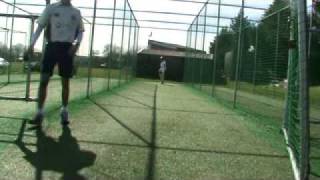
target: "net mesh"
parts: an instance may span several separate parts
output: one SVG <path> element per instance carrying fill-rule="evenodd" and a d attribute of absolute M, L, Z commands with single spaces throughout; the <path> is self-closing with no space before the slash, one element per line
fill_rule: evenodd
<path fill-rule="evenodd" d="M 105 3 L 97 2 L 97 7 L 100 8 L 97 12 L 97 16 L 93 25 L 94 19 L 92 16 L 94 13 L 94 1 L 89 2 L 81 1 L 72 3 L 77 7 L 81 7 L 85 29 L 84 38 L 81 44 L 78 55 L 74 60 L 74 80 L 71 88 L 75 88 L 80 96 L 90 95 L 117 87 L 132 80 L 135 75 L 138 46 L 138 35 L 139 27 L 133 13 L 127 0 L 118 0 Z M 6 99 L 8 97 L 22 99 L 26 97 L 29 90 L 31 97 L 37 97 L 37 90 L 40 79 L 40 67 L 44 45 L 42 35 L 35 46 L 35 52 L 33 57 L 29 59 L 29 62 L 24 62 L 22 58 L 24 51 L 28 47 L 31 35 L 32 17 L 26 12 L 19 10 L 18 8 L 24 9 L 38 15 L 45 9 L 45 1 L 28 2 L 16 0 L 18 9 L 8 3 L 0 2 L 1 9 L 0 10 L 0 57 L 5 59 L 8 65 L 4 65 L 0 64 L 0 98 Z M 56 75 L 51 78 L 58 83 L 59 77 Z M 31 75 L 31 81 L 27 79 L 29 71 Z M 107 15 L 101 18 L 100 14 Z M 14 18 L 10 17 L 13 12 Z M 90 54 L 92 48 L 92 57 Z M 30 71 L 28 68 L 30 62 Z M 54 73 L 57 74 L 57 69 Z M 36 23 L 34 23 L 36 29 Z"/>
<path fill-rule="evenodd" d="M 246 15 L 250 8 L 239 8 L 238 13 L 232 19 L 228 20 L 221 17 L 213 21 L 220 26 L 214 29 L 212 34 L 206 32 L 205 39 L 209 39 L 209 43 L 202 39 L 203 35 L 197 31 L 202 22 L 207 22 L 201 19 L 211 11 L 205 12 L 209 8 L 205 7 L 200 13 L 204 16 L 198 16 L 190 26 L 187 39 L 187 47 L 189 48 L 185 65 L 184 81 L 190 85 L 223 101 L 232 106 L 260 116 L 265 117 L 271 121 L 278 123 L 279 128 L 284 127 L 288 136 L 288 144 L 293 153 L 293 161 L 295 161 L 300 171 L 308 168 L 300 166 L 303 158 L 307 158 L 306 154 L 303 150 L 304 143 L 308 141 L 302 141 L 305 136 L 306 128 L 301 126 L 305 120 L 302 115 L 305 110 L 302 107 L 302 102 L 307 101 L 302 99 L 301 91 L 303 84 L 300 76 L 302 72 L 301 62 L 299 62 L 299 50 L 306 51 L 306 49 L 298 49 L 298 20 L 297 7 L 290 9 L 289 2 L 281 1 L 275 1 L 264 13 L 261 20 L 257 21 L 250 20 Z M 206 56 L 211 55 L 208 59 L 201 57 L 199 50 L 206 50 Z M 201 49 L 196 45 L 199 41 L 207 47 Z M 296 40 L 296 46 L 293 45 L 289 38 Z M 221 6 L 221 12 L 225 6 Z M 220 8 L 216 7 L 216 12 Z M 318 110 L 314 110 L 313 114 Z"/>

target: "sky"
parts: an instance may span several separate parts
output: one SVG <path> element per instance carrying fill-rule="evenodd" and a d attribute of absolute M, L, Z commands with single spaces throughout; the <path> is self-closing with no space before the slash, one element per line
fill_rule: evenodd
<path fill-rule="evenodd" d="M 203 6 L 203 3 L 180 2 L 169 0 L 128 0 L 133 10 L 141 10 L 193 14 L 189 16 L 184 15 L 162 14 L 137 12 L 133 13 L 141 27 L 139 35 L 139 47 L 143 48 L 147 46 L 148 39 L 184 45 L 186 44 L 187 31 L 163 30 L 148 28 L 144 27 L 173 28 L 177 28 L 187 30 L 189 25 L 174 23 L 144 22 L 142 20 L 149 20 L 177 22 L 181 22 L 191 24 L 195 17 Z M 104 26 L 98 25 L 96 28 L 93 48 L 102 54 L 104 45 L 109 44 L 111 40 L 111 26 Z M 15 22 L 14 31 L 22 31 L 26 33 L 14 33 L 13 44 L 19 43 L 26 44 L 30 32 L 29 28 L 30 24 L 28 20 L 15 18 Z M 247 6 L 263 8 L 268 8 L 273 0 L 245 0 L 245 5 Z M 90 25 L 85 25 L 86 30 L 84 38 L 80 51 L 80 55 L 88 55 L 89 43 Z M 239 13 L 240 8 L 225 6 L 221 6 L 221 16 L 234 17 Z M 249 19 L 258 20 L 263 15 L 264 11 L 260 10 L 246 9 L 245 14 Z M 93 0 L 72 0 L 72 3 L 77 7 L 81 6 L 88 7 L 93 7 Z M 122 28 L 120 27 L 115 27 L 115 33 L 113 41 L 117 46 L 121 46 Z M 28 6 L 18 5 L 22 8 L 35 14 L 40 14 L 43 10 L 44 7 Z M 98 7 L 103 8 L 113 8 L 113 0 L 98 0 Z M 218 11 L 218 5 L 208 5 L 208 15 L 216 16 Z M 31 3 L 44 5 L 45 0 L 15 0 L 19 3 Z M 0 2 L 0 13 L 12 13 L 12 8 L 8 8 L 8 6 Z M 82 14 L 86 19 L 90 20 L 93 13 L 92 10 L 81 9 Z M 112 16 L 112 11 L 108 10 L 97 10 L 97 16 Z M 11 25 L 11 18 L 5 19 L 7 18 L 0 17 L 0 27 L 6 27 L 6 21 L 9 26 Z M 221 0 L 223 4 L 230 4 L 241 5 L 241 0 Z M 205 36 L 207 40 L 206 47 L 208 47 L 208 43 L 215 38 L 215 34 L 211 33 Z M 110 24 L 112 19 L 103 19 L 100 18 L 96 21 L 99 23 Z M 207 24 L 216 25 L 218 19 L 214 18 L 208 18 Z M 6 34 L 0 28 L 0 42 L 4 42 Z M 117 8 L 122 8 L 124 4 L 124 0 L 117 0 Z M 221 20 L 221 25 L 228 25 L 232 22 L 229 20 Z M 40 49 L 42 45 L 41 43 L 42 39 L 39 40 L 35 48 Z M 16 10 L 16 14 L 27 14 L 19 10 Z M 121 12 L 117 12 L 115 16 L 120 17 L 123 16 Z M 215 32 L 216 28 L 210 27 L 209 31 Z M 219 0 L 212 0 L 209 2 L 217 3 Z M 116 24 L 123 24 L 118 19 Z M 127 35 L 129 31 L 127 27 L 125 31 Z M 202 2 L 205 0 L 195 0 L 194 1 Z M 7 0 L 6 1 L 11 2 L 14 0 Z M 124 43 L 128 43 L 127 39 Z M 50 1 L 55 2 L 55 0 Z"/>

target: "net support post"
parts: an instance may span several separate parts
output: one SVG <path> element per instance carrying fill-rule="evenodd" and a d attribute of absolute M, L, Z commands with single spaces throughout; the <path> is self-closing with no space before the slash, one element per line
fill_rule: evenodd
<path fill-rule="evenodd" d="M 11 70 L 12 62 L 14 61 L 13 58 L 13 35 L 14 31 L 15 17 L 14 18 L 16 7 L 16 0 L 14 0 L 13 3 L 12 17 L 11 26 L 10 41 L 9 52 L 9 56 L 11 60 L 11 63 L 9 63 L 7 75 L 8 75 L 7 78 L 7 83 L 10 83 L 11 81 Z"/>
<path fill-rule="evenodd" d="M 111 39 L 109 52 L 109 56 L 106 60 L 108 72 L 107 79 L 108 77 L 107 84 L 107 89 L 109 92 L 110 88 L 111 65 L 113 58 L 113 52 L 114 54 L 113 50 L 114 40 L 113 41 L 114 35 L 115 22 L 116 8 L 117 0 L 114 0 L 113 12 L 112 21 L 112 22 Z"/>
<path fill-rule="evenodd" d="M 218 54 L 219 39 L 220 31 L 220 22 L 221 18 L 220 20 L 221 12 L 221 0 L 219 0 L 218 5 L 218 15 L 217 24 L 216 39 L 214 53 L 213 72 L 212 70 L 213 74 L 212 75 L 212 96 L 215 96 L 216 77 L 217 74 L 216 73 Z"/>
<path fill-rule="evenodd" d="M 122 86 L 121 85 L 122 71 L 122 65 L 121 61 L 122 63 L 123 54 L 124 38 L 125 24 L 126 8 L 127 4 L 127 0 L 124 2 L 124 6 L 123 9 L 124 7 L 123 16 L 124 18 L 122 24 L 122 34 L 121 47 L 120 51 L 119 64 L 119 70 L 118 83 L 118 87 Z"/>
<path fill-rule="evenodd" d="M 30 94 L 31 78 L 31 65 L 30 58 L 27 62 L 27 70 L 26 85 L 26 92 L 25 96 L 26 100 L 30 99 Z M 32 39 L 32 35 L 34 31 L 34 23 L 35 21 L 32 17 L 30 24 L 30 30 L 29 41 L 28 41 L 30 46 Z"/>
<path fill-rule="evenodd" d="M 307 47 L 307 43 L 308 45 L 307 38 L 307 10 L 306 1 L 302 0 L 297 0 L 298 22 L 298 40 L 299 62 L 300 90 L 299 98 L 299 102 L 301 110 L 301 160 L 300 162 L 301 180 L 309 180 L 309 172 L 310 164 L 309 166 L 310 145 L 309 138 L 310 140 L 310 135 L 309 112 L 309 96 L 308 73 L 308 68 Z"/>
<path fill-rule="evenodd" d="M 91 93 L 92 74 L 92 62 L 91 62 L 93 59 L 93 45 L 95 34 L 95 28 L 97 5 L 97 0 L 95 0 L 94 3 L 93 20 L 92 25 L 91 23 L 90 42 L 90 47 L 88 63 L 88 71 L 87 88 L 87 98 L 89 98 Z"/>
<path fill-rule="evenodd" d="M 205 51 L 205 43 L 206 33 L 207 21 L 206 23 L 207 19 L 207 5 L 205 5 L 204 10 L 204 20 L 203 29 L 202 44 L 202 50 L 204 54 L 203 54 L 200 65 L 200 90 L 202 90 L 202 85 L 203 81 L 202 76 L 203 78 L 203 63 L 206 61 L 205 56 L 206 52 Z"/>
<path fill-rule="evenodd" d="M 252 83 L 253 87 L 252 89 L 252 93 L 255 93 L 256 83 L 257 66 L 258 57 L 259 39 L 259 27 L 257 24 L 256 30 L 255 45 L 254 63 L 253 76 Z"/>
<path fill-rule="evenodd" d="M 132 41 L 131 43 L 132 27 L 132 13 L 130 10 L 130 20 L 129 33 L 128 48 L 128 52 L 126 60 L 125 70 L 125 74 L 126 82 L 129 82 L 129 66 L 130 62 L 129 62 L 131 58 L 130 48 Z"/>
<path fill-rule="evenodd" d="M 236 72 L 235 77 L 234 97 L 233 100 L 233 108 L 236 108 L 237 101 L 237 97 L 239 86 L 240 64 L 241 59 L 241 55 L 242 31 L 243 27 L 244 11 L 244 6 L 245 0 L 242 0 L 242 5 L 240 17 L 240 24 L 238 37 L 237 52 Z"/>

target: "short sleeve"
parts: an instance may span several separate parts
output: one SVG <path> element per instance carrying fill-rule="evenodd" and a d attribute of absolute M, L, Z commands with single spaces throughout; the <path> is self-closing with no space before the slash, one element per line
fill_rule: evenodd
<path fill-rule="evenodd" d="M 47 6 L 44 11 L 43 11 L 41 15 L 38 19 L 37 23 L 41 26 L 47 26 L 45 25 L 49 24 L 50 16 L 50 8 L 51 10 L 50 6 Z"/>

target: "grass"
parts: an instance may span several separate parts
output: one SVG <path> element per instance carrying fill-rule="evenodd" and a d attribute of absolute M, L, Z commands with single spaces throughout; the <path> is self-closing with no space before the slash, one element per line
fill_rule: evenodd
<path fill-rule="evenodd" d="M 252 85 L 250 90 L 250 85 L 240 84 L 240 87 L 244 86 L 247 88 L 241 88 L 238 93 L 237 100 L 237 107 L 236 111 L 242 111 L 249 115 L 258 118 L 248 118 L 256 122 L 257 126 L 253 126 L 254 133 L 258 133 L 259 137 L 265 137 L 265 139 L 276 147 L 279 147 L 279 141 L 275 141 L 275 139 L 279 138 L 279 133 L 282 126 L 283 117 L 284 111 L 284 100 L 280 98 L 270 96 L 265 93 L 257 93 L 257 91 L 263 91 L 264 87 L 256 87 L 255 95 L 252 92 Z M 310 139 L 311 147 L 311 175 L 315 179 L 320 178 L 320 161 L 319 156 L 320 152 L 319 139 L 320 135 L 319 126 L 320 119 L 318 118 L 320 115 L 320 108 L 319 104 L 320 100 L 320 91 L 319 87 L 310 87 L 310 118 L 312 122 L 310 125 L 311 129 L 311 141 Z M 233 100 L 234 91 L 232 88 L 228 87 L 217 86 L 215 89 L 216 99 L 221 103 L 226 105 L 226 107 L 232 108 L 233 104 Z M 202 92 L 211 95 L 212 86 L 208 86 L 202 85 Z"/>
<path fill-rule="evenodd" d="M 231 110 L 208 97 L 189 89 L 182 85 L 170 83 L 163 85 L 150 81 L 139 80 L 127 86 L 111 91 L 93 95 L 91 99 L 73 98 L 70 107 L 72 124 L 70 126 L 70 130 L 61 128 L 58 121 L 59 117 L 58 103 L 59 92 L 56 88 L 50 89 L 54 94 L 48 102 L 49 111 L 44 126 L 44 131 L 30 131 L 28 124 L 24 131 L 20 131 L 22 120 L 15 120 L 8 118 L 0 119 L 3 124 L 0 128 L 0 140 L 14 141 L 18 137 L 19 131 L 23 133 L 23 141 L 19 144 L 6 145 L 0 152 L 0 176 L 6 179 L 65 179 L 80 178 L 95 179 L 146 179 L 150 180 L 163 179 L 173 180 L 178 179 L 218 179 L 231 180 L 266 179 L 281 180 L 292 179 L 291 167 L 284 147 L 281 143 L 281 137 L 271 129 L 271 131 L 265 130 L 254 117 Z M 34 105 L 20 102 L 0 101 L 1 105 L 6 105 L 6 111 L 0 113 L 4 116 L 13 116 L 31 119 Z M 279 146 L 272 144 L 276 141 Z M 270 138 L 267 133 L 272 134 Z"/>
<path fill-rule="evenodd" d="M 246 108 L 242 108 L 241 106 L 236 109 L 233 108 L 232 105 L 225 101 L 221 99 L 217 98 L 212 98 L 210 95 L 204 94 L 200 91 L 190 88 L 192 92 L 199 95 L 200 96 L 204 96 L 209 102 L 222 104 L 223 105 L 228 109 L 231 111 L 235 111 L 238 114 L 247 118 L 244 119 L 248 121 L 249 122 L 245 122 L 251 131 L 259 137 L 263 138 L 267 141 L 274 147 L 280 150 L 285 150 L 283 144 L 283 140 L 281 132 L 281 123 L 265 116 L 255 113 L 254 114 Z"/>
<path fill-rule="evenodd" d="M 126 78 L 130 78 L 130 73 L 125 71 L 125 70 L 114 69 L 100 68 L 92 68 L 91 72 L 91 76 L 94 78 L 107 78 L 110 73 L 110 78 L 114 79 L 118 79 L 120 76 L 122 80 Z M 13 62 L 15 63 L 11 63 L 10 72 L 10 78 L 12 83 L 16 83 L 25 82 L 27 77 L 27 73 L 24 69 L 24 63 L 22 62 Z M 83 67 L 79 66 L 81 67 L 76 67 L 76 77 L 80 77 L 85 78 L 83 77 L 88 77 L 88 69 L 87 67 Z M 0 71 L 0 83 L 6 83 L 8 79 L 8 73 L 7 69 Z M 39 79 L 39 72 L 37 71 L 32 71 L 31 80 L 34 81 L 38 81 Z M 54 74 L 58 74 L 58 71 L 57 66 L 54 70 Z"/>
<path fill-rule="evenodd" d="M 281 87 L 278 87 L 270 85 L 258 85 L 254 86 L 250 83 L 244 82 L 240 82 L 239 85 L 239 91 L 245 92 L 249 93 L 263 96 L 279 100 L 283 101 L 285 99 L 285 95 L 286 89 L 280 86 Z M 310 104 L 313 106 L 320 107 L 320 86 L 314 86 L 310 87 Z M 220 86 L 223 87 L 228 88 L 234 90 L 235 84 L 235 83 L 231 81 L 231 82 L 224 86 Z"/>

